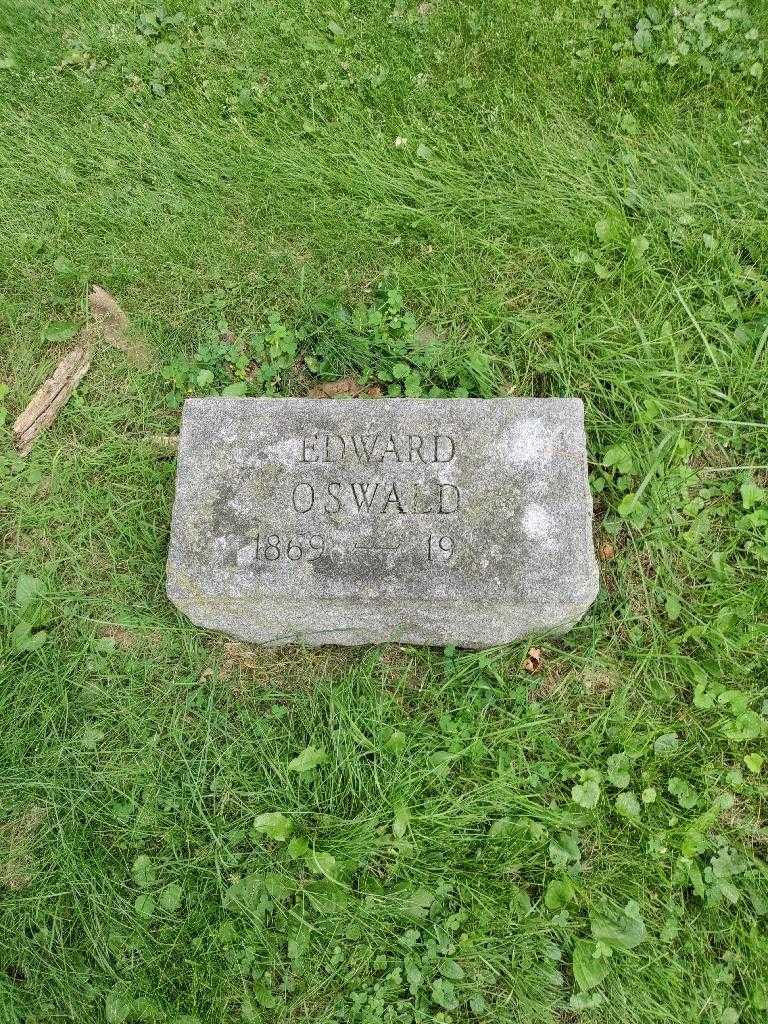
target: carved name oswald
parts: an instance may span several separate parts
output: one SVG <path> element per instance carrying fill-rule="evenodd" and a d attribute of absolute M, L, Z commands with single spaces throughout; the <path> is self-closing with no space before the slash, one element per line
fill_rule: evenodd
<path fill-rule="evenodd" d="M 461 499 L 457 485 L 438 480 L 417 482 L 369 478 L 365 480 L 333 479 L 320 483 L 304 479 L 295 484 L 291 495 L 292 507 L 298 513 L 323 512 L 331 516 L 342 513 L 384 515 L 392 513 L 401 515 L 454 514 L 459 511 Z M 442 434 L 376 434 L 316 434 L 303 438 L 300 443 L 299 462 L 303 464 L 321 463 L 352 467 L 357 465 L 391 467 L 401 464 L 439 465 L 453 462 L 457 448 L 452 437 Z"/>

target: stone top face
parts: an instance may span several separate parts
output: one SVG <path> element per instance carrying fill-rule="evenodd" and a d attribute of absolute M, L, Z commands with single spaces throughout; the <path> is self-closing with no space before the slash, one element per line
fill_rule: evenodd
<path fill-rule="evenodd" d="M 510 640 L 532 629 L 566 628 L 586 610 L 597 592 L 597 569 L 593 551 L 582 403 L 577 399 L 346 399 L 188 399 L 184 407 L 168 568 L 168 595 L 193 621 L 256 642 L 354 643 L 396 641 L 481 647 Z"/>

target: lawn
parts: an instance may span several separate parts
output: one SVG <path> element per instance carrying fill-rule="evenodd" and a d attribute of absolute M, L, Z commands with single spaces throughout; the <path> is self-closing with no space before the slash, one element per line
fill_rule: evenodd
<path fill-rule="evenodd" d="M 168 4 L 5 0 L 0 5 L 0 545 L 0 1022 L 416 1024 L 603 1024 L 758 1024 L 768 1012 L 768 758 L 768 141 L 768 7 L 759 0 L 560 0 L 311 5 L 297 1 L 168 0 Z M 393 395 L 580 396 L 584 399 L 602 586 L 597 603 L 574 631 L 482 653 L 408 648 L 252 650 L 191 626 L 165 599 L 163 575 L 176 464 L 161 436 L 176 434 L 186 394 L 299 395 L 344 377 Z M 78 336 L 93 342 L 93 365 L 63 412 L 25 458 L 12 453 L 10 424 Z M 108 288 L 130 321 L 119 349 L 87 322 L 91 285 Z"/>

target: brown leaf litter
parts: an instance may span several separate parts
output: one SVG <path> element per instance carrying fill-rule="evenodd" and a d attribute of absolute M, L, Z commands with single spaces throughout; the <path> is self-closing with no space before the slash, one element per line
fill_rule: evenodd
<path fill-rule="evenodd" d="M 383 393 L 381 388 L 377 385 L 361 385 L 351 376 L 336 381 L 324 382 L 315 386 L 308 392 L 307 397 L 317 399 L 366 397 L 371 398 L 381 397 Z"/>
<path fill-rule="evenodd" d="M 277 647 L 252 647 L 244 643 L 232 640 L 224 642 L 220 649 L 219 678 L 232 681 L 233 694 L 245 699 L 256 690 L 274 689 L 278 691 L 309 689 L 315 686 L 319 680 L 330 678 L 348 671 L 350 666 L 358 661 L 360 656 L 356 649 L 329 646 L 316 649 L 291 646 Z"/>
<path fill-rule="evenodd" d="M 542 650 L 536 647 L 531 647 L 528 652 L 528 655 L 522 666 L 524 670 L 530 674 L 536 674 L 541 670 L 543 659 Z"/>

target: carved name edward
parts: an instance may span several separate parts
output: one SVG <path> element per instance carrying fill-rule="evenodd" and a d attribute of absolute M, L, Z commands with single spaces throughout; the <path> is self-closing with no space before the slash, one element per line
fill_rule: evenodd
<path fill-rule="evenodd" d="M 456 450 L 455 442 L 451 436 L 442 434 L 423 435 L 411 434 L 377 434 L 352 434 L 348 435 L 316 434 L 303 438 L 300 445 L 300 461 L 305 463 L 324 462 L 370 464 L 390 462 L 401 463 L 419 462 L 424 464 L 447 463 L 454 459 Z"/>

